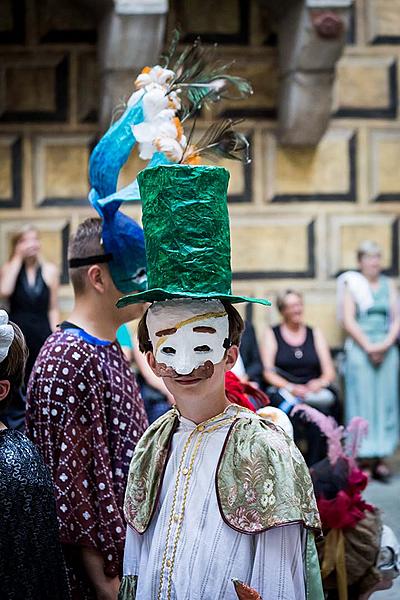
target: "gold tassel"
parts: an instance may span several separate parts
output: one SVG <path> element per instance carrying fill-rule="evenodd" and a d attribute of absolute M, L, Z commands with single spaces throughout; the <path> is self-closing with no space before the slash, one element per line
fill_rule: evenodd
<path fill-rule="evenodd" d="M 348 600 L 347 583 L 347 574 L 345 560 L 345 542 L 343 532 L 341 529 L 331 529 L 325 538 L 324 555 L 321 571 L 322 578 L 324 579 L 330 575 L 333 571 L 336 571 L 337 584 L 339 597 L 339 600 Z"/>

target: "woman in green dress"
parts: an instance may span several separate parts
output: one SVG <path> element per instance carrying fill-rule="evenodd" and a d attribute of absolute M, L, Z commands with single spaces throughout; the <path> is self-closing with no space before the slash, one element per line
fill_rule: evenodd
<path fill-rule="evenodd" d="M 346 351 L 345 380 L 345 414 L 347 423 L 355 416 L 363 416 L 369 422 L 369 432 L 360 449 L 359 459 L 370 463 L 373 477 L 384 480 L 390 475 L 388 467 L 382 459 L 394 453 L 399 440 L 399 357 L 396 343 L 400 328 L 400 322 L 397 293 L 393 282 L 381 273 L 381 254 L 379 246 L 372 242 L 363 242 L 357 251 L 360 273 L 348 272 L 341 276 L 344 285 L 343 304 L 343 324 L 348 336 L 345 347 Z"/>

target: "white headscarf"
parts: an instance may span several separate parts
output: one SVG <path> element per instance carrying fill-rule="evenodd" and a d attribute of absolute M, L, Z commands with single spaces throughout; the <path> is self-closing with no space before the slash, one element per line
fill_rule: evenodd
<path fill-rule="evenodd" d="M 374 302 L 372 292 L 368 280 L 360 273 L 356 271 L 346 271 L 337 278 L 337 317 L 339 322 L 343 322 L 344 310 L 344 296 L 345 288 L 347 288 L 361 313 L 365 313 L 372 307 Z"/>
<path fill-rule="evenodd" d="M 4 310 L 0 310 L 0 363 L 7 357 L 9 350 L 14 338 L 14 331 L 13 327 L 9 323 L 9 318 L 7 312 Z"/>

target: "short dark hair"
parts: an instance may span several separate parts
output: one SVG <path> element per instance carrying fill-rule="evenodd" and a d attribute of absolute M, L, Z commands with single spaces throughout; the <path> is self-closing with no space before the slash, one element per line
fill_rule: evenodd
<path fill-rule="evenodd" d="M 104 254 L 104 250 L 101 242 L 102 230 L 102 221 L 98 218 L 88 218 L 78 226 L 75 235 L 71 236 L 68 247 L 68 259 L 84 258 L 91 256 L 95 256 Z M 84 292 L 86 284 L 86 276 L 89 266 L 83 266 L 69 269 L 69 274 L 75 295 L 79 295 Z"/>
<path fill-rule="evenodd" d="M 24 381 L 26 363 L 28 356 L 28 350 L 23 333 L 19 327 L 14 323 L 10 321 L 9 323 L 12 327 L 14 331 L 14 338 L 10 346 L 7 357 L 0 363 L 0 380 L 8 380 L 10 383 L 10 392 L 8 398 L 0 403 L 0 412 L 2 413 L 17 395 Z"/>
<path fill-rule="evenodd" d="M 239 346 L 240 344 L 241 337 L 244 327 L 243 319 L 239 313 L 229 301 L 222 301 L 223 304 L 228 316 L 229 328 L 229 338 L 231 345 Z M 139 346 L 140 352 L 153 352 L 152 344 L 149 338 L 149 335 L 146 320 L 148 308 L 139 322 L 137 332 Z"/>

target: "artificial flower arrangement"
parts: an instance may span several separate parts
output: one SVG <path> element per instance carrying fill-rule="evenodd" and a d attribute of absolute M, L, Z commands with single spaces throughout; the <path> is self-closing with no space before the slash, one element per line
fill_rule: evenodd
<path fill-rule="evenodd" d="M 224 98 L 241 99 L 253 93 L 249 81 L 228 73 L 232 63 L 224 64 L 216 60 L 216 46 L 203 47 L 198 39 L 182 52 L 178 51 L 179 32 L 174 33 L 169 51 L 162 58 L 163 66 L 145 67 L 135 81 L 135 91 L 128 100 L 127 106 L 132 107 L 142 103 L 143 120 L 132 125 L 132 130 L 139 146 L 139 157 L 144 160 L 151 160 L 156 153 L 161 153 L 172 163 L 199 164 L 202 156 L 220 157 L 243 160 L 249 162 L 248 142 L 243 134 L 235 131 L 234 127 L 239 122 L 228 119 L 213 123 L 196 144 L 192 143 L 195 120 L 201 109 Z M 184 130 L 185 123 L 192 118 L 193 124 L 187 136 Z"/>

